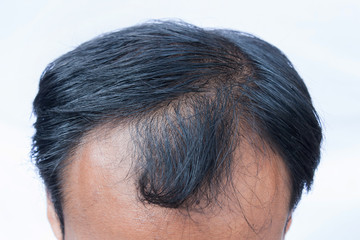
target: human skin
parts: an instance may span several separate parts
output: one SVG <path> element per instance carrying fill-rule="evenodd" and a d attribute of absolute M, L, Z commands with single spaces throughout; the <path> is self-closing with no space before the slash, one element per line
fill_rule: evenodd
<path fill-rule="evenodd" d="M 109 128 L 101 127 L 86 135 L 73 154 L 66 167 L 63 186 L 64 194 L 64 201 L 63 208 L 66 240 L 85 239 L 129 239 L 133 240 L 158 239 L 261 239 L 278 240 L 283 239 L 291 223 L 291 210 L 289 209 L 290 193 L 289 177 L 282 159 L 268 147 L 255 147 L 243 138 L 233 153 L 233 172 L 231 184 L 224 184 L 224 190 L 220 191 L 216 202 L 206 207 L 201 211 L 191 211 L 165 208 L 140 201 L 138 191 L 136 187 L 136 168 L 134 152 L 131 135 L 128 127 Z M 62 240 L 62 236 L 52 203 L 48 199 L 48 217 L 56 237 Z"/>

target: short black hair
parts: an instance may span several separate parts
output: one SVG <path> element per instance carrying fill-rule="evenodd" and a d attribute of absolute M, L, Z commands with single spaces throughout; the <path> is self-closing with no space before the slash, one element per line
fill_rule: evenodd
<path fill-rule="evenodd" d="M 242 32 L 223 29 L 204 29 L 183 22 L 167 21 L 154 21 L 102 35 L 82 44 L 49 64 L 41 76 L 38 93 L 32 106 L 36 117 L 32 154 L 55 208 L 64 233 L 62 178 L 66 163 L 87 132 L 110 123 L 114 125 L 126 122 L 136 127 L 135 141 L 138 147 L 137 153 L 139 170 L 138 185 L 139 195 L 143 201 L 169 208 L 189 207 L 201 198 L 211 201 L 221 180 L 230 174 L 233 150 L 245 129 L 250 129 L 281 156 L 289 173 L 291 184 L 291 196 L 290 209 L 294 208 L 301 197 L 303 189 L 309 189 L 312 184 L 315 170 L 319 164 L 322 133 L 320 122 L 305 84 L 285 55 L 274 46 L 252 35 Z"/>

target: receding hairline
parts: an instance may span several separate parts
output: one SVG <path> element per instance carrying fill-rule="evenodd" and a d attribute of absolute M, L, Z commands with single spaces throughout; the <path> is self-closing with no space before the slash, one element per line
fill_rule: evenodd
<path fill-rule="evenodd" d="M 272 210 L 277 203 L 272 203 L 281 199 L 285 199 L 284 202 L 289 207 L 291 190 L 289 184 L 289 174 L 281 157 L 270 148 L 258 137 L 255 136 L 251 138 L 242 139 L 241 143 L 237 148 L 234 154 L 234 167 L 232 170 L 235 174 L 229 183 L 223 186 L 227 189 L 221 189 L 222 194 L 220 198 L 203 208 L 193 209 L 189 208 L 169 209 L 165 210 L 172 215 L 180 217 L 185 221 L 189 220 L 196 224 L 206 224 L 197 221 L 204 218 L 214 218 L 228 214 L 240 214 L 249 228 L 257 234 L 261 234 L 262 231 L 269 227 L 273 214 L 281 215 L 279 212 L 286 211 L 290 214 L 290 209 L 285 207 L 279 211 L 277 206 L 278 214 Z M 136 168 L 133 164 L 137 159 L 128 158 L 128 155 L 133 155 L 131 148 L 123 151 L 124 146 L 128 143 L 133 144 L 131 137 L 129 125 L 122 125 L 117 127 L 104 125 L 93 130 L 83 138 L 74 155 L 71 159 L 65 170 L 64 195 L 64 214 L 65 219 L 73 214 L 69 214 L 74 206 L 68 204 L 78 197 L 79 192 L 67 192 L 77 183 L 73 180 L 74 174 L 72 167 L 83 161 L 82 167 L 89 163 L 81 156 L 87 149 L 102 148 L 110 146 L 118 147 L 120 152 L 113 155 L 107 159 L 98 159 L 92 164 L 98 164 L 98 170 L 92 169 L 96 171 L 100 170 L 100 176 L 105 168 L 105 173 L 113 173 L 118 176 L 108 176 L 109 178 L 123 186 L 120 182 L 125 181 L 129 189 L 125 191 L 137 194 L 136 183 L 137 177 Z M 262 209 L 266 218 L 259 222 L 254 222 L 252 210 L 246 210 L 250 207 L 256 209 Z M 258 185 L 253 181 L 258 181 L 260 185 L 265 185 L 270 192 L 266 192 L 270 196 L 263 195 L 257 196 L 253 186 Z M 144 202 L 138 196 L 137 201 L 140 206 L 144 206 L 144 209 L 151 209 L 157 211 L 164 208 Z M 124 191 L 114 185 L 114 191 Z M 262 143 L 254 145 L 255 138 Z M 253 195 L 243 197 L 253 191 Z M 273 180 L 275 183 L 271 187 L 267 184 L 271 184 Z M 254 200 L 249 203 L 249 197 Z M 124 171 L 124 163 L 127 170 Z M 265 191 L 260 191 L 256 193 L 262 193 Z M 244 138 L 250 135 L 243 135 Z M 121 154 L 126 154 L 126 156 L 121 156 Z"/>
<path fill-rule="evenodd" d="M 45 183 L 57 205 L 58 214 L 62 214 L 59 199 L 61 192 L 61 177 L 57 176 L 61 168 L 61 163 L 79 142 L 81 135 L 101 124 L 104 116 L 117 118 L 115 112 L 123 119 L 142 116 L 141 111 L 156 108 L 160 102 L 165 104 L 190 91 L 197 91 L 199 81 L 204 79 L 204 74 L 210 74 L 226 76 L 230 72 L 238 76 L 254 72 L 254 79 L 242 78 L 248 81 L 255 80 L 255 85 L 246 86 L 252 98 L 249 102 L 241 102 L 252 105 L 249 119 L 260 118 L 260 122 L 252 123 L 272 147 L 281 153 L 291 172 L 293 187 L 292 207 L 299 201 L 304 186 L 310 187 L 319 158 L 319 144 L 321 140 L 321 130 L 317 121 L 317 115 L 311 104 L 311 100 L 301 79 L 285 56 L 273 46 L 261 40 L 246 34 L 228 30 L 207 31 L 191 25 L 167 22 L 162 22 L 157 24 L 144 24 L 105 35 L 83 44 L 73 51 L 66 54 L 57 60 L 43 74 L 39 92 L 34 102 L 34 110 L 38 117 L 35 126 L 37 130 L 34 140 L 33 154 Z M 150 191 L 144 193 L 154 197 L 154 201 L 166 206 L 179 207 L 188 193 L 180 193 L 183 197 L 173 201 L 170 194 L 161 199 Z M 156 175 L 143 178 L 144 183 L 155 183 Z M 210 150 L 218 145 L 215 142 L 221 138 L 213 138 L 214 142 L 209 142 Z M 226 122 L 218 132 L 219 136 L 226 131 Z M 199 125 L 198 132 L 203 133 L 208 130 Z M 244 67 L 249 61 L 252 65 L 252 71 Z M 172 153 L 163 148 L 162 154 L 166 153 L 168 158 Z M 173 40 L 180 42 L 183 45 L 169 44 Z M 234 49 L 244 54 L 234 55 Z M 209 125 L 218 122 L 215 117 Z M 149 160 L 155 159 L 148 153 Z M 204 55 L 210 59 L 203 61 Z M 188 144 L 193 140 L 188 137 Z M 152 190 L 159 191 L 161 187 Z M 187 123 L 182 121 L 183 127 Z M 187 134 L 193 129 L 188 129 Z"/>

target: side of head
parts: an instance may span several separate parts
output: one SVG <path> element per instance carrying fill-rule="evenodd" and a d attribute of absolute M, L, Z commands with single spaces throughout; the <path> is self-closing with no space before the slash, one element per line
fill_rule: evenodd
<path fill-rule="evenodd" d="M 33 138 L 33 155 L 59 222 L 63 236 L 67 236 L 78 205 L 74 205 L 79 194 L 84 190 L 80 203 L 96 197 L 89 205 L 99 204 L 97 211 L 108 217 L 108 233 L 113 237 L 123 233 L 116 232 L 123 220 L 129 226 L 134 225 L 128 218 L 138 218 L 151 215 L 152 226 L 160 226 L 154 222 L 165 216 L 169 216 L 167 233 L 174 239 L 178 223 L 192 219 L 201 225 L 204 215 L 219 227 L 219 220 L 224 219 L 224 212 L 232 211 L 224 205 L 238 209 L 249 228 L 259 237 L 263 226 L 253 223 L 245 206 L 247 202 L 263 205 L 271 199 L 267 198 L 261 199 L 262 194 L 271 182 L 273 186 L 283 186 L 283 211 L 290 212 L 297 204 L 304 188 L 310 188 L 320 156 L 321 128 L 310 97 L 305 85 L 288 60 L 277 48 L 249 34 L 227 30 L 205 30 L 185 23 L 167 22 L 152 22 L 106 34 L 85 43 L 51 63 L 41 77 L 38 94 L 34 100 L 35 126 L 36 132 Z M 114 212 L 126 205 L 128 209 L 137 209 L 121 218 L 118 214 L 106 214 L 106 205 Z M 129 198 L 121 198 L 117 204 L 113 192 L 125 192 L 131 193 Z M 88 187 L 102 185 L 92 195 L 85 191 Z M 96 229 L 85 213 L 83 221 L 88 223 L 88 229 Z M 186 234 L 195 236 L 200 227 L 188 230 Z M 281 172 L 279 179 L 264 167 Z M 222 221 L 231 225 L 233 218 Z M 104 191 L 110 182 L 112 187 Z M 108 180 L 119 174 L 114 181 Z M 244 177 L 251 172 L 250 178 Z M 274 194 L 269 198 L 276 199 Z"/>

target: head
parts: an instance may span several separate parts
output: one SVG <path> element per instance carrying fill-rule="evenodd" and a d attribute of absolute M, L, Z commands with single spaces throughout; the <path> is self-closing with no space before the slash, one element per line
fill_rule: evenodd
<path fill-rule="evenodd" d="M 36 130 L 33 140 L 33 157 L 46 187 L 48 199 L 48 217 L 58 239 L 282 239 L 291 222 L 291 214 L 305 189 L 309 190 L 320 158 L 321 128 L 306 86 L 288 59 L 277 48 L 258 38 L 243 32 L 220 29 L 203 29 L 184 23 L 166 21 L 148 23 L 105 34 L 82 44 L 51 63 L 41 76 L 38 93 L 34 101 L 34 112 L 37 118 L 34 125 Z"/>

